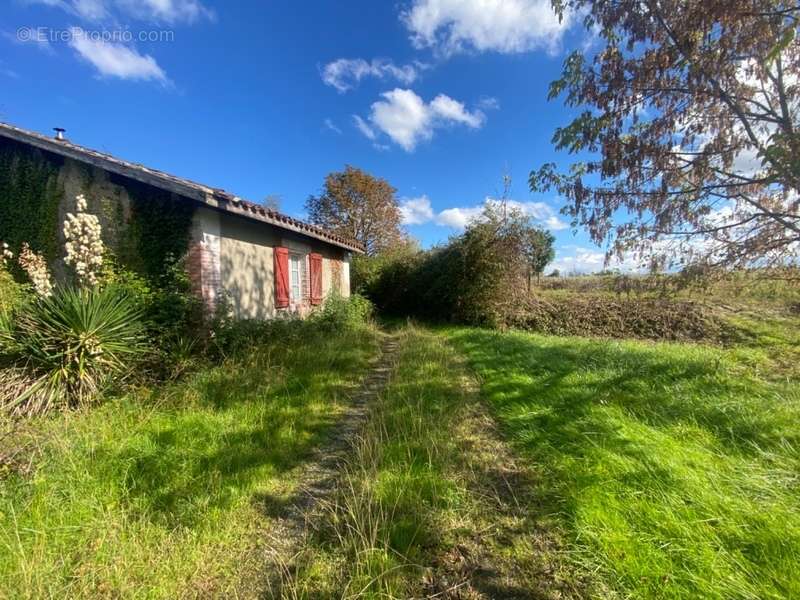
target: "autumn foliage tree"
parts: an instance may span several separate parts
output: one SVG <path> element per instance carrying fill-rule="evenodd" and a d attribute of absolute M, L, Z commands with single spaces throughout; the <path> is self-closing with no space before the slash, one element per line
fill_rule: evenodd
<path fill-rule="evenodd" d="M 386 180 L 372 176 L 360 169 L 347 165 L 344 171 L 331 173 L 326 177 L 323 192 L 318 196 L 310 196 L 305 206 L 311 222 L 344 236 L 357 240 L 363 244 L 368 255 L 373 256 L 402 242 L 405 236 L 401 228 L 401 218 L 395 189 Z"/>
<path fill-rule="evenodd" d="M 557 12 L 584 15 L 586 26 L 602 43 L 593 60 L 576 51 L 565 60 L 562 77 L 551 84 L 550 98 L 564 95 L 567 106 L 585 109 L 572 122 L 554 132 L 554 146 L 585 158 L 565 172 L 548 163 L 532 173 L 529 182 L 534 192 L 555 188 L 569 201 L 565 210 L 576 226 L 585 226 L 595 242 L 607 244 L 609 257 L 632 254 L 657 266 L 684 262 L 718 266 L 743 266 L 780 264 L 797 259 L 800 244 L 800 48 L 796 38 L 800 14 L 800 3 L 783 0 L 552 0 Z"/>

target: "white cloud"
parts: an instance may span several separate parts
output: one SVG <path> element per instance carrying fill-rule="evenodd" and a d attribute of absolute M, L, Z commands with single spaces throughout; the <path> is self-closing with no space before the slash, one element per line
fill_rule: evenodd
<path fill-rule="evenodd" d="M 1 35 L 11 42 L 16 44 L 27 45 L 31 45 L 51 55 L 54 51 L 50 43 L 45 34 L 36 29 L 30 30 L 32 34 L 28 36 L 21 36 L 16 32 L 12 33 L 3 31 Z"/>
<path fill-rule="evenodd" d="M 373 141 L 376 139 L 376 133 L 368 123 L 358 115 L 353 115 L 354 122 L 356 126 L 363 135 L 369 139 Z"/>
<path fill-rule="evenodd" d="M 436 216 L 435 220 L 436 224 L 449 227 L 455 229 L 463 229 L 471 222 L 480 217 L 483 211 L 483 206 L 476 206 L 474 207 L 456 207 L 443 210 Z"/>
<path fill-rule="evenodd" d="M 622 272 L 640 272 L 644 270 L 640 262 L 631 255 L 627 256 L 622 260 L 612 259 L 607 266 L 605 262 L 605 254 L 596 247 L 584 247 L 572 245 L 558 247 L 556 254 L 556 259 L 548 265 L 547 272 L 557 269 L 561 275 L 576 273 L 589 273 L 602 271 L 606 269 L 616 269 Z"/>
<path fill-rule="evenodd" d="M 329 118 L 325 118 L 323 122 L 324 127 L 329 130 L 337 134 L 341 134 L 342 132 L 340 128 Z"/>
<path fill-rule="evenodd" d="M 605 257 L 604 253 L 589 248 L 571 247 L 571 254 L 563 255 L 558 249 L 556 259 L 547 268 L 548 272 L 556 268 L 561 274 L 578 273 L 585 273 L 603 270 L 604 266 Z"/>
<path fill-rule="evenodd" d="M 41 4 L 59 8 L 71 14 L 87 21 L 102 21 L 111 19 L 118 14 L 145 21 L 172 24 L 181 22 L 192 23 L 201 19 L 214 20 L 215 14 L 198 0 L 26 0 L 32 4 Z"/>
<path fill-rule="evenodd" d="M 432 48 L 439 53 L 446 56 L 469 50 L 519 53 L 542 48 L 554 53 L 564 32 L 572 22 L 567 14 L 561 23 L 551 7 L 551 0 L 433 0 L 413 0 L 412 6 L 401 14 L 401 19 L 409 31 L 414 45 L 418 48 Z"/>
<path fill-rule="evenodd" d="M 405 85 L 410 85 L 416 80 L 422 70 L 426 69 L 427 65 L 417 62 L 400 66 L 396 65 L 391 61 L 386 59 L 374 59 L 370 62 L 363 59 L 347 59 L 341 58 L 325 65 L 321 72 L 321 76 L 324 83 L 335 88 L 341 93 L 345 92 L 356 87 L 363 78 L 372 77 L 379 79 L 391 78 Z"/>
<path fill-rule="evenodd" d="M 434 219 L 434 213 L 429 198 L 425 195 L 415 198 L 406 198 L 401 200 L 400 205 L 400 212 L 402 216 L 402 223 L 406 225 L 417 225 L 426 223 Z"/>
<path fill-rule="evenodd" d="M 204 5 L 198 0 L 117 0 L 116 2 L 123 11 L 140 20 L 171 23 L 170 24 L 182 22 L 193 23 L 202 19 L 215 20 L 215 13 Z"/>
<path fill-rule="evenodd" d="M 167 84 L 169 80 L 163 70 L 152 56 L 139 54 L 136 50 L 125 45 L 93 40 L 77 31 L 71 37 L 70 45 L 78 54 L 82 58 L 94 66 L 102 76 L 133 80 L 151 80 Z"/>
<path fill-rule="evenodd" d="M 61 9 L 83 19 L 94 21 L 101 20 L 109 17 L 109 14 L 106 0 L 26 0 L 30 4 L 40 4 Z"/>
<path fill-rule="evenodd" d="M 437 213 L 433 210 L 429 198 L 424 195 L 417 198 L 403 199 L 400 204 L 400 208 L 404 224 L 418 225 L 431 222 L 441 226 L 457 229 L 463 229 L 473 221 L 481 217 L 487 205 L 498 205 L 500 201 L 487 197 L 483 204 L 465 207 L 453 207 L 445 209 Z M 568 228 L 568 224 L 561 220 L 557 215 L 557 211 L 545 202 L 523 202 L 507 199 L 506 203 L 510 208 L 515 209 L 528 216 L 540 224 L 552 230 L 560 230 Z"/>
<path fill-rule="evenodd" d="M 356 122 L 360 130 L 371 140 L 376 140 L 376 129 L 382 132 L 408 152 L 413 151 L 417 144 L 432 138 L 435 129 L 454 124 L 462 124 L 472 128 L 480 128 L 485 121 L 485 115 L 481 110 L 468 111 L 463 104 L 441 93 L 428 104 L 412 90 L 397 88 L 382 94 L 383 99 L 372 104 L 369 123 L 357 116 Z"/>
<path fill-rule="evenodd" d="M 450 121 L 464 124 L 472 128 L 479 128 L 483 123 L 485 119 L 485 115 L 480 111 L 470 112 L 466 110 L 464 104 L 453 99 L 446 95 L 440 94 L 430 104 L 430 108 L 434 114 L 446 121 Z"/>
<path fill-rule="evenodd" d="M 15 71 L 7 67 L 4 62 L 0 59 L 0 75 L 14 79 L 19 79 L 19 74 Z"/>

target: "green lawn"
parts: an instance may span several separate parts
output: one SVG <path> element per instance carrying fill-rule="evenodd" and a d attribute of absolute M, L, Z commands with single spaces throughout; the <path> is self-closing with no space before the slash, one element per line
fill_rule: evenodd
<path fill-rule="evenodd" d="M 7 475 L 0 482 L 0 596 L 9 598 L 90 597 L 158 598 L 226 596 L 241 586 L 250 588 L 258 582 L 241 583 L 254 538 L 268 523 L 259 498 L 291 487 L 294 472 L 336 419 L 345 396 L 359 383 L 368 361 L 376 352 L 375 334 L 363 329 L 358 332 L 316 333 L 266 342 L 247 356 L 200 372 L 181 383 L 113 399 L 98 408 L 33 420 L 10 441 L 26 445 L 32 472 Z M 257 560 L 252 569 L 257 580 L 264 563 Z"/>
<path fill-rule="evenodd" d="M 635 598 L 800 598 L 800 491 L 797 478 L 800 471 L 800 388 L 796 380 L 779 373 L 760 347 L 725 350 L 695 345 L 552 337 L 471 329 L 449 329 L 444 334 L 466 358 L 482 382 L 482 391 L 508 438 L 538 477 L 534 490 L 542 518 L 554 518 L 566 535 L 567 551 L 577 569 L 593 574 L 606 593 Z"/>

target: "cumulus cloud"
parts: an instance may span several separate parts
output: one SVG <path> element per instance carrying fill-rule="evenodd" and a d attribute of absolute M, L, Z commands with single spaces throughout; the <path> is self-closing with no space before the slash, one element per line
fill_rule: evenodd
<path fill-rule="evenodd" d="M 605 257 L 604 253 L 600 252 L 596 249 L 571 246 L 566 246 L 557 249 L 556 258 L 547 268 L 548 272 L 556 268 L 561 274 L 578 273 L 584 273 L 600 271 L 604 268 Z"/>
<path fill-rule="evenodd" d="M 426 195 L 415 198 L 406 198 L 401 200 L 400 205 L 400 211 L 402 218 L 402 223 L 406 225 L 418 225 L 426 223 L 434 219 L 434 212 L 429 199 Z"/>
<path fill-rule="evenodd" d="M 465 207 L 453 207 L 445 209 L 437 213 L 433 208 L 428 197 L 424 195 L 416 198 L 403 199 L 400 203 L 400 209 L 404 224 L 415 225 L 430 223 L 454 229 L 463 229 L 473 221 L 481 217 L 487 205 L 498 205 L 500 201 L 489 197 L 481 204 Z M 511 208 L 518 210 L 549 229 L 558 230 L 568 228 L 568 224 L 561 220 L 557 215 L 557 211 L 545 202 L 521 202 L 507 199 L 506 204 Z"/>
<path fill-rule="evenodd" d="M 169 80 L 163 70 L 152 56 L 141 54 L 133 48 L 120 44 L 91 39 L 78 30 L 71 36 L 70 45 L 82 59 L 93 65 L 101 76 L 130 80 L 157 81 L 163 84 L 168 84 Z"/>
<path fill-rule="evenodd" d="M 122 15 L 144 21 L 160 23 L 190 23 L 203 19 L 213 20 L 215 16 L 212 10 L 208 9 L 200 0 L 26 0 L 33 4 L 41 4 L 58 8 L 87 21 L 101 21 L 110 19 L 117 15 Z"/>
<path fill-rule="evenodd" d="M 563 34 L 572 22 L 567 14 L 561 23 L 552 9 L 551 0 L 484 0 L 477 2 L 470 0 L 413 0 L 411 7 L 401 14 L 401 20 L 409 31 L 413 45 L 418 48 L 431 48 L 440 54 L 446 56 L 465 51 L 494 51 L 504 53 L 517 53 L 543 49 L 553 52 L 557 49 Z"/>
<path fill-rule="evenodd" d="M 471 207 L 456 207 L 445 209 L 438 214 L 435 219 L 436 224 L 456 229 L 463 229 L 471 222 L 480 217 L 483 211 L 483 206 L 475 206 Z"/>
<path fill-rule="evenodd" d="M 374 59 L 369 62 L 361 58 L 355 59 L 340 58 L 325 65 L 321 71 L 321 76 L 324 83 L 343 93 L 356 87 L 362 79 L 369 77 L 380 79 L 393 79 L 405 85 L 410 85 L 416 80 L 422 70 L 428 66 L 420 62 L 398 66 L 388 59 Z"/>
<path fill-rule="evenodd" d="M 359 117 L 355 117 L 358 128 L 371 140 L 375 140 L 379 130 L 409 153 L 421 142 L 432 139 L 435 129 L 457 124 L 461 124 L 474 129 L 480 128 L 485 121 L 485 114 L 479 110 L 469 111 L 464 104 L 443 94 L 437 96 L 428 104 L 412 90 L 397 88 L 382 94 L 382 99 L 372 104 L 368 121 Z"/>

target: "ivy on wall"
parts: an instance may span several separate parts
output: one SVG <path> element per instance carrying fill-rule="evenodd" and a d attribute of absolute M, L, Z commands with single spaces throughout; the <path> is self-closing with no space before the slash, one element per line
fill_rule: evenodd
<path fill-rule="evenodd" d="M 131 202 L 130 217 L 118 250 L 120 262 L 129 268 L 155 281 L 159 279 L 169 262 L 179 259 L 185 255 L 190 244 L 192 220 L 195 208 L 192 202 L 166 191 L 130 180 L 118 181 L 122 178 L 112 178 L 113 182 L 123 186 L 127 189 Z"/>
<path fill-rule="evenodd" d="M 50 263 L 62 257 L 59 232 L 59 208 L 64 199 L 64 190 L 57 177 L 65 161 L 59 157 L 11 140 L 0 139 L 0 241 L 6 241 L 16 255 L 23 242 L 28 242 L 33 250 L 43 254 Z M 144 276 L 157 285 L 170 262 L 185 256 L 190 243 L 192 218 L 195 208 L 191 201 L 154 187 L 111 174 L 111 183 L 125 188 L 130 199 L 130 206 L 127 212 L 119 201 L 102 207 L 109 234 L 114 229 L 112 250 L 119 264 L 123 267 Z M 88 194 L 94 183 L 92 169 L 87 169 L 82 186 Z"/>
<path fill-rule="evenodd" d="M 59 256 L 58 209 L 63 196 L 63 191 L 58 182 L 58 171 L 63 163 L 56 157 L 46 157 L 41 151 L 10 140 L 0 139 L 0 240 L 7 242 L 14 253 L 18 253 L 23 242 L 28 242 L 33 250 L 44 255 L 49 262 Z"/>

